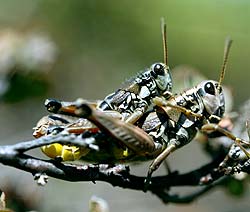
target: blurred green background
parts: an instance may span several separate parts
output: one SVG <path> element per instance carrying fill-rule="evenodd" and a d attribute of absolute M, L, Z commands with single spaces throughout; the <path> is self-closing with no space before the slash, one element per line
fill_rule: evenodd
<path fill-rule="evenodd" d="M 221 66 L 225 39 L 229 34 L 234 41 L 224 82 L 232 88 L 235 100 L 235 108 L 239 107 L 249 96 L 248 88 L 250 76 L 249 68 L 250 42 L 250 2 L 246 0 L 206 0 L 200 1 L 196 0 L 182 1 L 167 0 L 145 1 L 119 1 L 111 0 L 101 1 L 91 0 L 79 1 L 42 0 L 8 1 L 0 0 L 0 30 L 10 29 L 17 30 L 20 34 L 34 31 L 47 34 L 57 47 L 57 56 L 49 71 L 42 75 L 49 85 L 47 93 L 43 92 L 35 98 L 26 98 L 22 101 L 14 103 L 0 103 L 0 130 L 1 144 L 14 143 L 23 140 L 32 139 L 32 128 L 40 117 L 46 114 L 43 104 L 44 98 L 51 97 L 70 101 L 80 97 L 88 99 L 100 99 L 111 92 L 118 88 L 125 79 L 129 78 L 152 63 L 163 60 L 160 24 L 160 18 L 165 17 L 167 22 L 169 65 L 173 67 L 183 64 L 187 64 L 196 68 L 210 79 L 218 79 Z M 242 211 L 246 211 L 249 204 L 247 195 L 239 199 L 234 199 L 219 189 L 204 197 L 192 204 L 183 206 L 164 205 L 155 197 L 150 194 L 119 189 L 102 183 L 95 185 L 88 183 L 71 183 L 50 179 L 49 184 L 44 188 L 37 187 L 29 174 L 1 165 L 0 185 L 2 188 L 8 184 L 17 183 L 20 191 L 25 192 L 33 198 L 35 192 L 41 207 L 40 211 L 87 211 L 88 201 L 93 194 L 99 195 L 109 202 L 111 211 L 184 211 Z M 170 160 L 171 166 L 185 171 L 202 165 L 207 158 L 200 152 L 197 144 L 193 143 L 171 156 Z M 138 173 L 145 174 L 147 165 L 138 168 Z M 36 85 L 36 81 L 29 86 L 31 91 Z M 198 153 L 194 159 L 193 151 Z M 29 189 L 25 183 L 19 181 L 28 183 Z"/>

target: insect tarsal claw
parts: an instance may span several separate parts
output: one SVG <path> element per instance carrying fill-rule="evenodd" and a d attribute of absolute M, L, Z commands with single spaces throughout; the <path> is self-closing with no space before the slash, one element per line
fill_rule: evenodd
<path fill-rule="evenodd" d="M 152 183 L 151 179 L 152 175 L 152 172 L 150 175 L 149 172 L 145 180 L 144 179 L 144 183 L 143 192 L 147 192 L 149 187 Z"/>

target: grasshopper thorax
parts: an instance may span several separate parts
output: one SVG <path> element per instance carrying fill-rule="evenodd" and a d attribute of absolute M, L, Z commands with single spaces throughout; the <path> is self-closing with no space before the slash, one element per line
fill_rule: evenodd
<path fill-rule="evenodd" d="M 201 99 L 203 103 L 204 109 L 205 114 L 204 115 L 208 118 L 212 115 L 219 117 L 222 117 L 225 111 L 225 103 L 224 96 L 222 88 L 217 81 L 209 80 L 205 81 L 203 81 L 199 84 L 197 86 L 197 93 Z"/>

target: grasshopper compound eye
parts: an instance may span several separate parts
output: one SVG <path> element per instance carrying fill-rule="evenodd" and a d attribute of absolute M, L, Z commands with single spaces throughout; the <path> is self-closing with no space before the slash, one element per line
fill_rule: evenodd
<path fill-rule="evenodd" d="M 153 70 L 154 74 L 157 75 L 164 75 L 165 74 L 164 65 L 160 63 L 158 63 L 154 65 Z"/>
<path fill-rule="evenodd" d="M 151 72 L 150 72 L 153 78 L 156 79 L 159 77 L 157 76 L 164 76 L 166 73 L 165 69 L 165 65 L 161 63 L 156 63 L 152 65 L 150 69 L 151 69 Z"/>
<path fill-rule="evenodd" d="M 213 83 L 209 82 L 208 82 L 204 85 L 204 89 L 206 93 L 213 95 L 215 95 L 215 92 L 216 88 L 215 88 Z"/>

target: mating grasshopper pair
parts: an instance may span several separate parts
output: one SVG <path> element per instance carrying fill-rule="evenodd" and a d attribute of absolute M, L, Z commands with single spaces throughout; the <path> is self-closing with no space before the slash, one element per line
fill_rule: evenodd
<path fill-rule="evenodd" d="M 177 95 L 171 95 L 172 81 L 169 68 L 167 65 L 166 30 L 165 24 L 163 24 L 163 38 L 165 57 L 165 63 L 157 63 L 152 65 L 150 69 L 146 71 L 134 79 L 128 86 L 113 93 L 100 102 L 91 104 L 83 100 L 75 102 L 61 102 L 54 100 L 47 100 L 46 103 L 47 110 L 56 114 L 44 118 L 40 121 L 35 129 L 34 135 L 37 137 L 49 134 L 67 133 L 74 134 L 76 139 L 91 139 L 95 145 L 87 148 L 55 144 L 50 145 L 42 148 L 43 152 L 52 158 L 61 157 L 65 160 L 69 160 L 82 159 L 88 161 L 100 163 L 111 163 L 124 162 L 143 160 L 154 160 L 149 168 L 147 176 L 147 185 L 149 182 L 152 174 L 170 153 L 190 142 L 194 137 L 198 130 L 207 131 L 218 131 L 227 136 L 229 134 L 217 125 L 224 113 L 225 107 L 224 97 L 221 84 L 224 76 L 229 51 L 231 44 L 231 39 L 226 43 L 222 70 L 219 82 L 210 80 L 202 82 L 193 88 L 187 90 Z M 151 101 L 153 101 L 154 108 L 150 110 Z"/>

